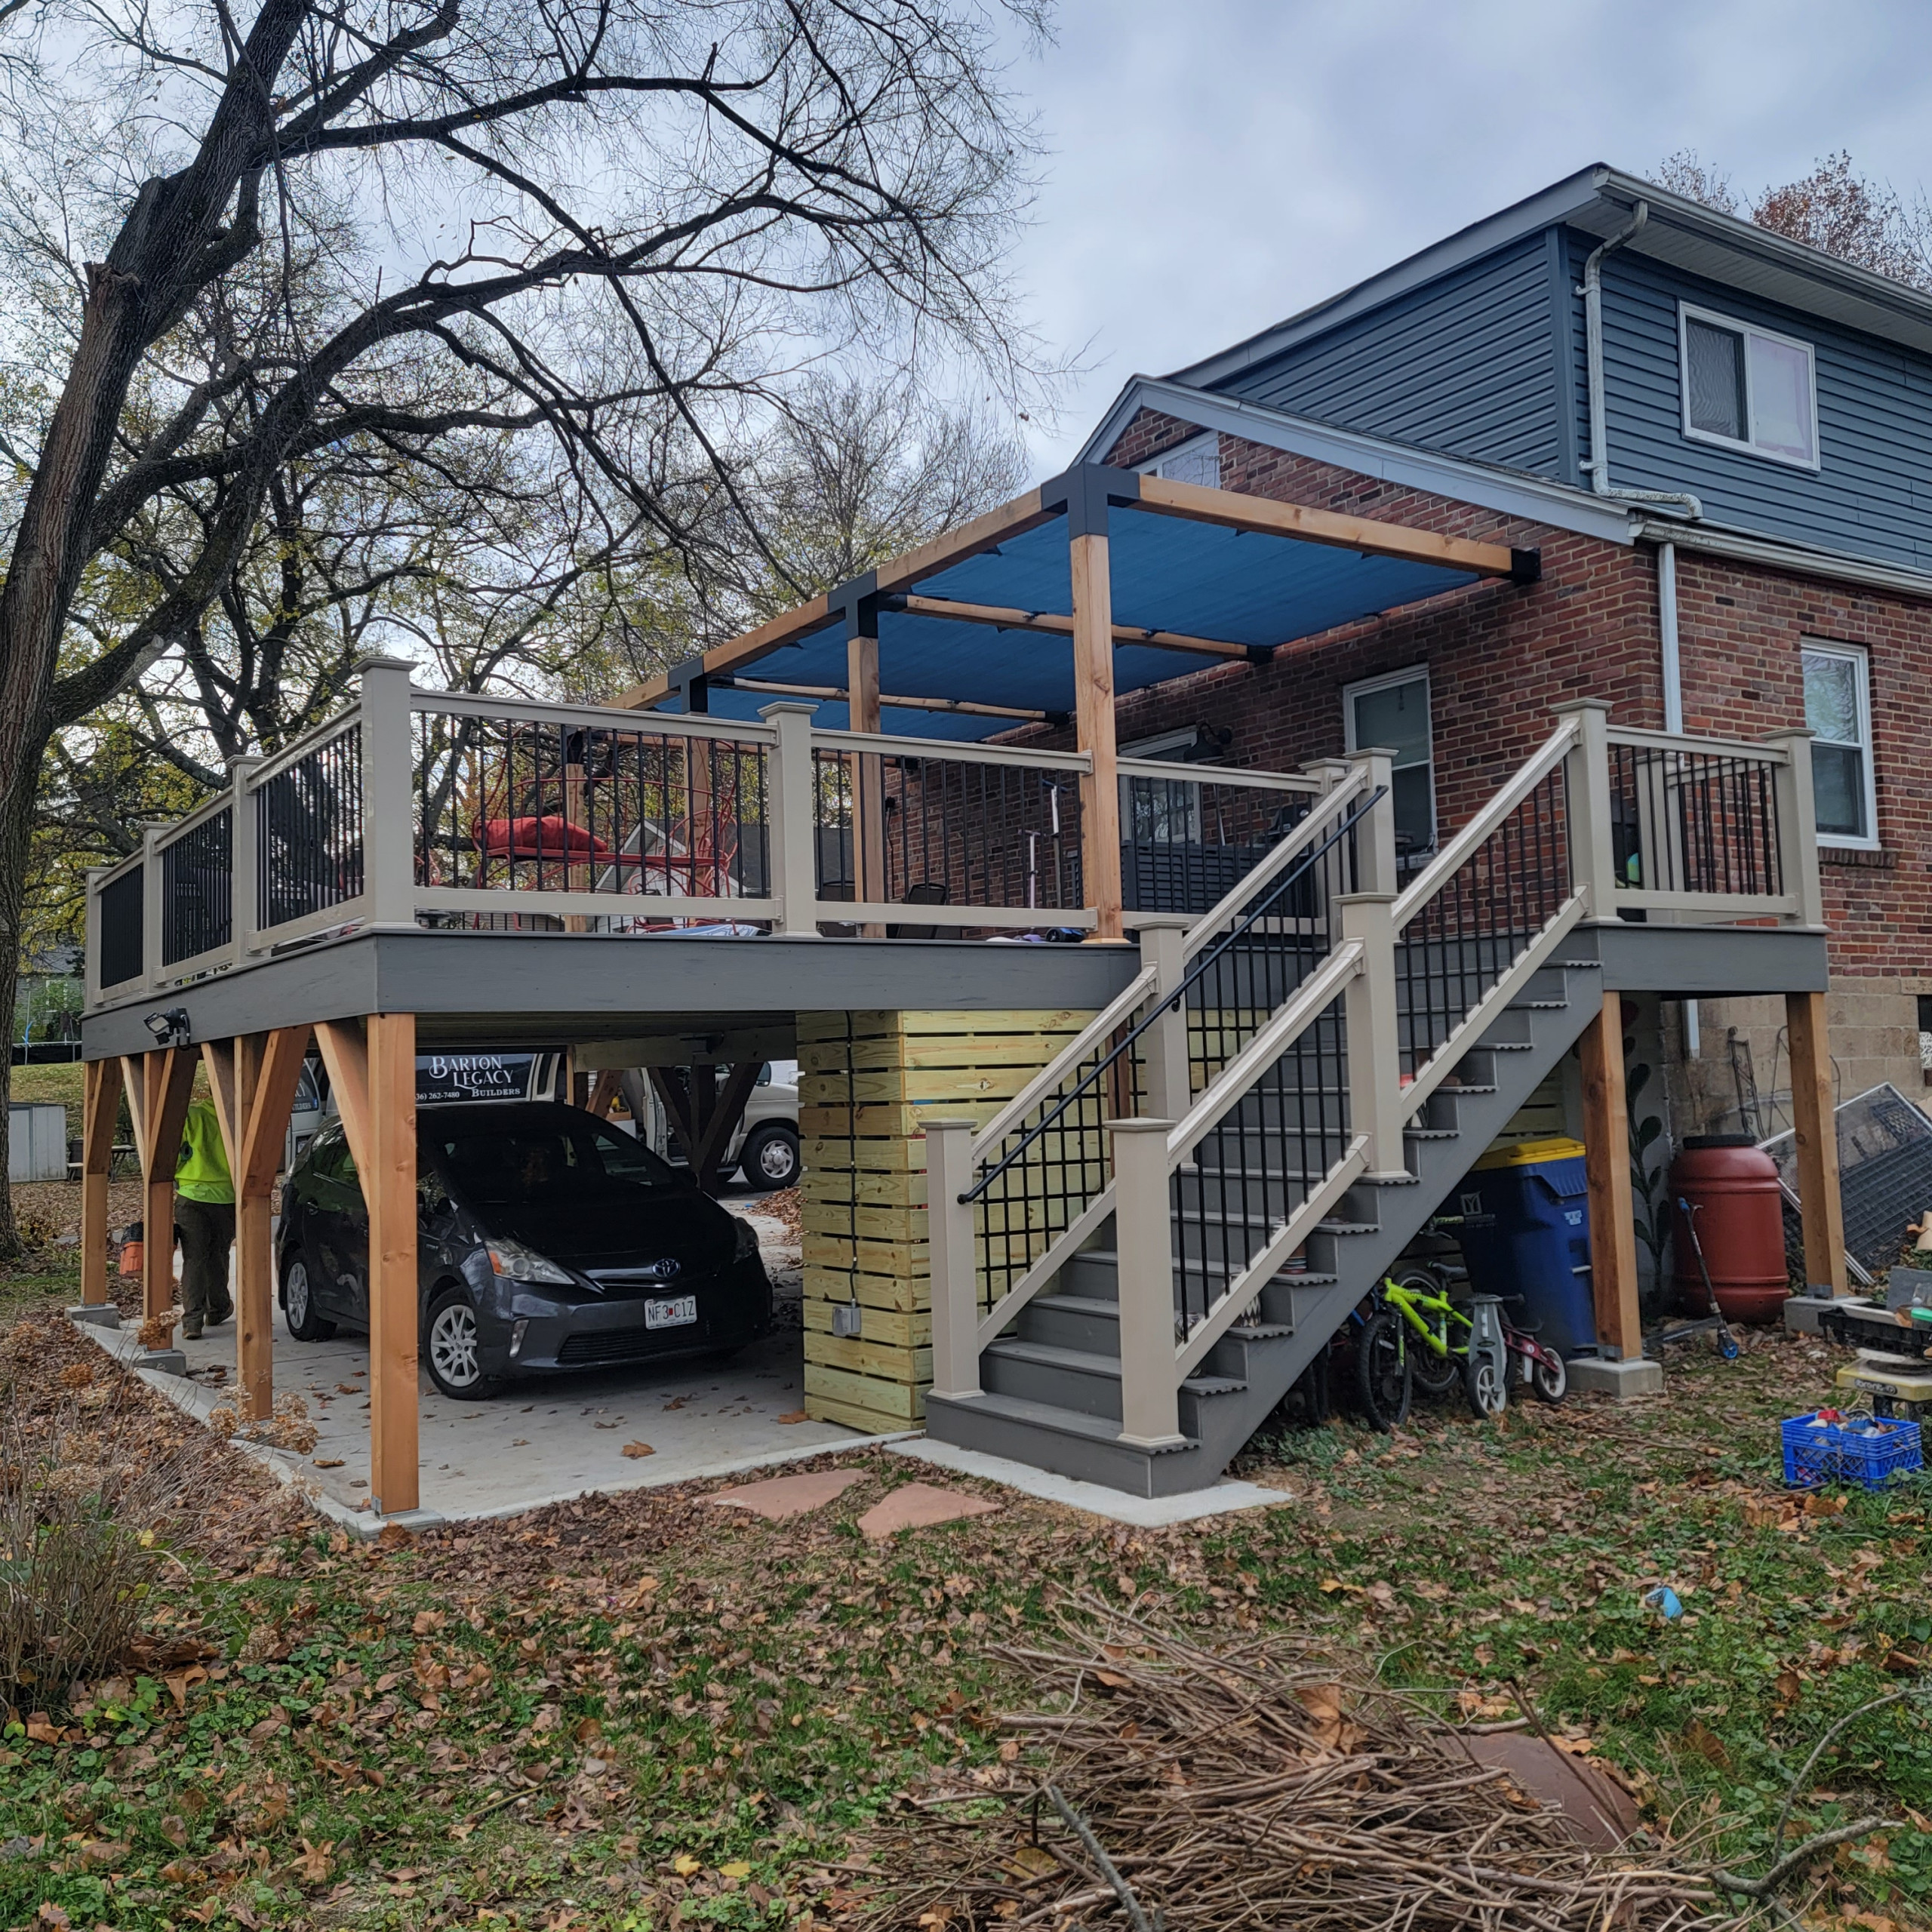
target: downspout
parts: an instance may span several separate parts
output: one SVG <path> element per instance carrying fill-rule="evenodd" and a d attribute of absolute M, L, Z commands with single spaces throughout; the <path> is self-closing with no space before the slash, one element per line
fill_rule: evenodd
<path fill-rule="evenodd" d="M 1615 488 L 1611 485 L 1607 445 L 1607 423 L 1601 308 L 1601 265 L 1604 256 L 1630 242 L 1647 223 L 1649 211 L 1647 202 L 1638 202 L 1629 226 L 1602 242 L 1586 259 L 1582 282 L 1577 291 L 1585 300 L 1586 336 L 1586 362 L 1591 454 L 1580 466 L 1589 474 L 1594 494 L 1625 501 L 1679 504 L 1693 519 L 1702 519 L 1700 500 L 1690 493 Z"/>

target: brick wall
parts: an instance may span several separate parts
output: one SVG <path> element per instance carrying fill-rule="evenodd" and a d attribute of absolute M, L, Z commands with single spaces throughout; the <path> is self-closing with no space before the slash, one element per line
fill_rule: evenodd
<path fill-rule="evenodd" d="M 1542 551 L 1543 580 L 1529 587 L 1487 583 L 1284 648 L 1267 665 L 1224 664 L 1122 698 L 1118 714 L 1123 743 L 1195 723 L 1232 731 L 1227 762 L 1287 769 L 1344 749 L 1341 691 L 1354 681 L 1423 664 L 1431 673 L 1438 831 L 1447 836 L 1549 733 L 1556 706 L 1586 696 L 1608 701 L 1614 721 L 1656 728 L 1663 723 L 1654 552 L 1566 533 L 1223 435 L 1222 484 L 1229 489 Z M 1871 665 L 1880 853 L 1826 853 L 1823 892 L 1832 937 L 1832 1041 L 1841 1098 L 1886 1078 L 1915 1096 L 1921 1091 L 1915 998 L 1932 986 L 1932 612 L 1927 603 L 1678 551 L 1680 646 L 1686 731 L 1750 738 L 1804 723 L 1800 647 L 1807 637 L 1866 647 Z M 1685 1068 L 1681 1131 L 1714 1124 L 1734 1106 L 1730 1029 L 1737 1026 L 1767 1094 L 1789 1084 L 1779 1013 L 1765 1002 L 1704 1002 L 1702 1062 Z M 1108 460 L 1131 466 L 1199 433 L 1193 426 L 1144 411 L 1124 430 Z"/>

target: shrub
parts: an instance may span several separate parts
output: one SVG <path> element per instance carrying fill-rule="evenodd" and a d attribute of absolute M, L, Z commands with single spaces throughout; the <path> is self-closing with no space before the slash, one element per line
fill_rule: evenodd
<path fill-rule="evenodd" d="M 152 1429 L 140 1426 L 144 1390 L 117 1371 L 103 1381 L 80 1364 L 60 1373 L 43 1361 L 38 1371 L 47 1379 L 29 1390 L 11 1377 L 0 1389 L 0 1700 L 47 1709 L 77 1681 L 107 1673 L 131 1645 L 160 1571 L 170 1562 L 167 1531 L 205 1497 L 208 1480 L 190 1440 L 156 1445 Z M 14 1378 L 29 1372 L 26 1363 L 8 1363 Z"/>

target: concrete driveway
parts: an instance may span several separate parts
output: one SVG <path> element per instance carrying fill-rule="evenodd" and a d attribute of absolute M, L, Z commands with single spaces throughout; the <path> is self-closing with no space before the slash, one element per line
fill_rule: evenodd
<path fill-rule="evenodd" d="M 739 1194 L 724 1203 L 752 1220 L 777 1291 L 778 1324 L 774 1334 L 724 1364 L 703 1360 L 637 1366 L 510 1383 L 492 1399 L 452 1402 L 420 1377 L 420 1444 L 422 1508 L 450 1520 L 511 1514 L 573 1496 L 665 1484 L 784 1461 L 869 1439 L 838 1425 L 804 1420 L 800 1257 L 777 1220 L 757 1213 L 758 1197 Z M 276 1396 L 299 1398 L 317 1438 L 309 1450 L 278 1449 L 272 1460 L 340 1512 L 367 1508 L 370 1469 L 366 1339 L 343 1333 L 327 1343 L 297 1343 L 277 1315 L 273 1345 Z M 232 1321 L 180 1346 L 188 1359 L 189 1376 L 149 1377 L 168 1397 L 204 1419 L 232 1403 L 235 1339 Z M 117 1331 L 87 1330 L 123 1360 L 138 1353 L 134 1324 Z"/>

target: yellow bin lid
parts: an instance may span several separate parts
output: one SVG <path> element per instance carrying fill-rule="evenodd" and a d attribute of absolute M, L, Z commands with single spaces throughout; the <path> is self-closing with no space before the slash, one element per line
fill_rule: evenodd
<path fill-rule="evenodd" d="M 1474 1171 L 1479 1171 L 1583 1157 L 1586 1151 L 1583 1143 L 1564 1136 L 1524 1141 L 1491 1149 L 1474 1164 Z"/>

